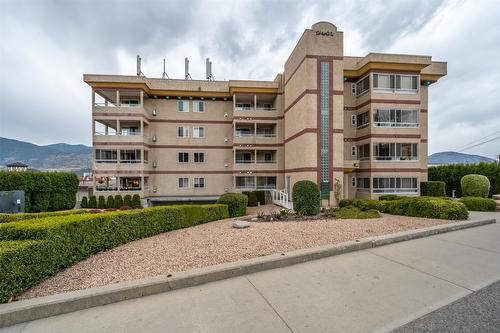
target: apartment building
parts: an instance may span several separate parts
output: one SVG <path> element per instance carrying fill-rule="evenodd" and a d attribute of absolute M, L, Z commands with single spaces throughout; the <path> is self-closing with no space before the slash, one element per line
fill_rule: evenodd
<path fill-rule="evenodd" d="M 139 194 L 151 203 L 186 201 L 210 201 L 225 193 L 253 189 L 281 190 L 290 194 L 295 182 L 306 179 L 319 184 L 324 205 L 335 205 L 340 198 L 375 198 L 382 194 L 419 195 L 419 182 L 427 180 L 427 140 L 428 88 L 447 73 L 446 62 L 436 62 L 429 56 L 371 53 L 363 57 L 343 56 L 343 34 L 332 23 L 320 22 L 306 29 L 284 65 L 284 70 L 271 81 L 232 80 L 224 81 L 166 79 L 132 76 L 84 74 L 84 81 L 92 87 L 92 122 L 94 157 L 94 191 L 98 194 Z"/>

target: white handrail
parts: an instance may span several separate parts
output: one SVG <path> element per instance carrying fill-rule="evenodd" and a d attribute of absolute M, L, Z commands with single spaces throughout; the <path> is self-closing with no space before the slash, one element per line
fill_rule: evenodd
<path fill-rule="evenodd" d="M 276 190 L 272 189 L 271 191 L 271 195 L 273 204 L 289 209 L 293 209 L 293 205 L 292 203 L 289 199 L 289 194 L 285 191 L 287 190 Z"/>

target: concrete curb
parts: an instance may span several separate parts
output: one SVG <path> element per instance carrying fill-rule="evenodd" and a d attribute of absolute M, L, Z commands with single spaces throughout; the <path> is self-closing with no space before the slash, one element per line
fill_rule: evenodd
<path fill-rule="evenodd" d="M 0 328 L 20 323 L 90 308 L 136 298 L 188 287 L 267 270 L 296 264 L 318 259 L 390 244 L 394 243 L 487 224 L 496 223 L 495 219 L 478 220 L 458 222 L 421 229 L 407 231 L 386 235 L 366 238 L 358 240 L 277 254 L 236 262 L 223 264 L 139 280 L 122 282 L 106 286 L 19 301 L 8 304 L 0 304 Z"/>

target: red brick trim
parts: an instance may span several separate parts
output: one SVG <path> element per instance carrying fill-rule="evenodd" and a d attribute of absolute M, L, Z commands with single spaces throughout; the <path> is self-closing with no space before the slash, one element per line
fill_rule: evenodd
<path fill-rule="evenodd" d="M 421 104 L 421 100 L 402 100 L 382 99 L 370 99 L 366 101 L 355 107 L 355 110 L 358 110 L 366 105 L 378 103 L 379 104 L 383 103 L 388 104 L 404 104 L 417 105 Z"/>
<path fill-rule="evenodd" d="M 302 99 L 305 95 L 310 94 L 318 94 L 318 90 L 316 89 L 306 89 L 286 108 L 285 107 L 284 113 L 288 112 L 294 105 Z"/>
<path fill-rule="evenodd" d="M 288 143 L 288 142 L 293 140 L 297 138 L 298 137 L 302 136 L 303 134 L 310 133 L 317 133 L 318 129 L 316 128 L 306 128 L 298 132 L 284 140 L 284 143 Z"/>
<path fill-rule="evenodd" d="M 289 82 L 296 72 L 301 66 L 306 59 L 313 59 L 332 60 L 342 60 L 344 59 L 343 56 L 323 56 L 309 55 L 305 55 L 305 57 L 303 58 L 292 72 L 290 76 L 286 78 L 284 85 L 285 86 L 286 86 L 288 82 Z"/>

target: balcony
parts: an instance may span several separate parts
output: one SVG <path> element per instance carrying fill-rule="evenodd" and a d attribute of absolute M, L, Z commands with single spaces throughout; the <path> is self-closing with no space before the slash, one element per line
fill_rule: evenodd
<path fill-rule="evenodd" d="M 142 116 L 145 112 L 143 106 L 144 95 L 142 90 L 130 90 L 121 91 L 119 90 L 95 89 L 92 96 L 93 102 L 93 112 L 100 114 L 111 114 L 122 113 L 129 116 L 140 115 Z"/>
<path fill-rule="evenodd" d="M 144 134 L 148 127 L 148 123 L 144 122 L 141 120 L 119 120 L 95 119 L 93 127 L 94 130 L 93 135 L 93 139 L 94 143 L 122 144 L 123 143 L 139 143 L 146 142 L 148 138 Z"/>
<path fill-rule="evenodd" d="M 234 154 L 234 165 L 233 169 L 237 171 L 252 170 L 277 170 L 278 167 L 277 152 L 276 150 L 236 150 Z"/>
<path fill-rule="evenodd" d="M 234 117 L 245 117 L 268 116 L 277 116 L 276 99 L 276 95 L 258 95 L 236 94 L 233 96 L 234 104 Z"/>
<path fill-rule="evenodd" d="M 235 176 L 234 179 L 235 188 L 239 190 L 245 190 L 266 189 L 277 189 L 277 176 Z"/>
<path fill-rule="evenodd" d="M 234 138 L 234 143 L 238 144 L 256 144 L 275 143 L 277 136 L 277 127 L 275 123 L 270 124 L 260 123 L 235 123 Z"/>

